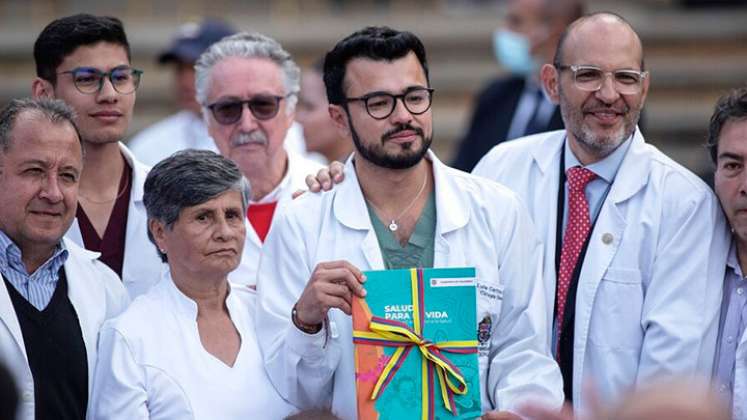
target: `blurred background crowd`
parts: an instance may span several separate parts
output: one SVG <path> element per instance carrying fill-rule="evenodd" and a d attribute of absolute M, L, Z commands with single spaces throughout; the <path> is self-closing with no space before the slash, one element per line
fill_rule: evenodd
<path fill-rule="evenodd" d="M 522 23 L 506 19 L 507 2 L 498 0 L 166 0 L 155 2 L 144 0 L 27 0 L 0 0 L 0 104 L 5 105 L 11 98 L 29 96 L 31 79 L 34 73 L 32 44 L 40 30 L 54 18 L 79 12 L 117 16 L 123 21 L 132 45 L 132 65 L 144 71 L 128 140 L 144 128 L 176 112 L 186 101 L 177 92 L 185 92 L 174 75 L 181 66 L 173 60 L 159 63 L 160 54 L 173 44 L 175 34 L 189 30 L 188 22 L 200 23 L 205 18 L 220 18 L 238 30 L 258 31 L 276 39 L 292 54 L 306 74 L 331 46 L 344 35 L 366 25 L 386 25 L 413 32 L 422 38 L 428 50 L 434 94 L 435 134 L 434 149 L 445 162 L 455 162 L 461 142 L 469 128 L 477 94 L 497 78 L 509 74 L 507 66 L 496 59 L 495 34 L 498 28 Z M 646 47 L 646 68 L 651 71 L 652 83 L 644 113 L 643 132 L 648 141 L 682 164 L 704 177 L 712 168 L 703 150 L 709 118 L 716 99 L 730 88 L 744 84 L 747 77 L 747 0 L 636 0 L 624 1 L 591 0 L 585 3 L 587 11 L 607 10 L 619 13 L 632 23 Z"/>

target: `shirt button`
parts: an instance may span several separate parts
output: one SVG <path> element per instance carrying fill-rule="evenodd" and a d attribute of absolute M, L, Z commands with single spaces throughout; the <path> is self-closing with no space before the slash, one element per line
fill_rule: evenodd
<path fill-rule="evenodd" d="M 726 338 L 727 343 L 732 343 L 734 340 L 733 336 L 727 336 L 727 340 Z"/>
<path fill-rule="evenodd" d="M 23 400 L 29 402 L 33 400 L 33 393 L 30 391 L 25 391 L 23 394 Z"/>
<path fill-rule="evenodd" d="M 724 392 L 726 392 L 728 388 L 727 385 L 724 384 L 720 385 L 719 390 L 719 391 L 723 393 Z"/>
<path fill-rule="evenodd" d="M 607 245 L 611 244 L 613 242 L 614 238 L 612 234 L 610 233 L 604 233 L 602 236 L 602 242 Z"/>
<path fill-rule="evenodd" d="M 736 291 L 738 295 L 742 295 L 744 292 L 743 288 L 740 287 L 739 289 L 738 287 Z"/>

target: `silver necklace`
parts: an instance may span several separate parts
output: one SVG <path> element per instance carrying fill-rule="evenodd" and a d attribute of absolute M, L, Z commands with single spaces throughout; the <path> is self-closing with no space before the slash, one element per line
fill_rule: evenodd
<path fill-rule="evenodd" d="M 428 174 L 426 171 L 424 181 L 418 192 L 408 206 L 395 218 L 391 219 L 388 229 L 392 232 L 396 232 L 399 227 L 397 221 L 410 210 L 424 190 L 427 184 Z M 370 201 L 369 202 L 372 206 L 381 213 L 384 213 Z"/>

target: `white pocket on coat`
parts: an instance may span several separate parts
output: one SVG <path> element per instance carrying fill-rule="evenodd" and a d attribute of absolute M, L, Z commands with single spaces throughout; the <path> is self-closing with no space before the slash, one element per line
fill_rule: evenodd
<path fill-rule="evenodd" d="M 589 331 L 589 338 L 590 344 L 609 349 L 619 349 L 632 350 L 640 348 L 642 342 L 643 332 L 641 325 L 641 317 L 643 302 L 643 290 L 641 282 L 641 273 L 637 269 L 609 267 L 598 286 L 592 310 Z"/>

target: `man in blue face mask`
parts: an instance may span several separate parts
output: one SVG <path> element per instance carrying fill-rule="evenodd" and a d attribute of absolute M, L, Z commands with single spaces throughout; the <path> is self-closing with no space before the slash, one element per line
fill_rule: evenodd
<path fill-rule="evenodd" d="M 560 35 L 565 27 L 584 13 L 582 2 L 578 0 L 508 0 L 504 26 L 495 31 L 493 42 L 496 58 L 508 74 L 491 81 L 478 96 L 469 129 L 459 146 L 453 166 L 469 172 L 483 155 L 498 143 L 530 134 L 564 128 L 558 108 L 549 101 L 542 91 L 539 81 L 539 69 L 543 63 L 551 62 Z"/>

